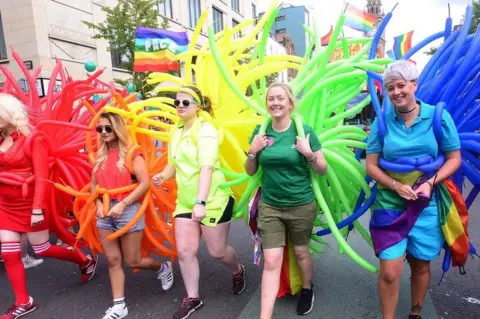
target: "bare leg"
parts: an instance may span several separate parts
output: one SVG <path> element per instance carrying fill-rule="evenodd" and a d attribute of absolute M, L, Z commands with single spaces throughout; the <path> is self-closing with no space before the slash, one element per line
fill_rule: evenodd
<path fill-rule="evenodd" d="M 230 225 L 229 223 L 224 223 L 213 227 L 201 226 L 202 234 L 205 241 L 207 245 L 210 255 L 220 261 L 228 267 L 229 267 L 234 274 L 238 273 L 242 270 L 237 257 L 236 251 L 230 246 L 227 243 Z"/>
<path fill-rule="evenodd" d="M 180 267 L 188 298 L 199 298 L 199 278 L 200 274 L 199 265 L 197 257 L 201 232 L 200 225 L 190 219 L 184 218 L 176 218 L 175 223 L 175 236 Z"/>
<path fill-rule="evenodd" d="M 294 249 L 298 264 L 300 268 L 302 277 L 303 288 L 307 289 L 311 289 L 312 285 L 313 271 L 313 261 L 308 246 L 294 246 Z"/>
<path fill-rule="evenodd" d="M 398 302 L 399 294 L 400 280 L 403 269 L 403 256 L 393 260 L 380 260 L 380 271 L 378 283 L 378 288 L 382 306 L 383 316 L 384 319 L 395 319 L 395 313 Z"/>
<path fill-rule="evenodd" d="M 122 253 L 119 239 L 111 240 L 106 239 L 107 236 L 114 232 L 110 230 L 98 229 L 99 236 L 104 250 L 105 256 L 108 262 L 110 282 L 112 291 L 113 299 L 124 298 L 125 294 L 124 290 L 125 282 L 125 275 L 122 263 Z"/>
<path fill-rule="evenodd" d="M 421 311 L 428 288 L 430 281 L 431 276 L 430 269 L 430 262 L 417 259 L 409 255 L 409 260 L 411 271 L 411 288 L 412 308 L 410 314 L 415 315 L 420 315 Z"/>
<path fill-rule="evenodd" d="M 141 257 L 141 244 L 143 237 L 143 231 L 138 231 L 125 234 L 121 239 L 121 243 L 123 255 L 125 261 L 128 266 L 134 269 L 138 269 L 158 271 L 161 267 L 161 262 L 158 261 L 149 257 Z"/>
<path fill-rule="evenodd" d="M 260 319 L 271 319 L 273 312 L 275 303 L 280 285 L 280 275 L 283 258 L 284 248 L 280 246 L 280 248 L 265 249 L 263 253 L 264 255 L 264 267 L 261 286 L 261 312 Z"/>

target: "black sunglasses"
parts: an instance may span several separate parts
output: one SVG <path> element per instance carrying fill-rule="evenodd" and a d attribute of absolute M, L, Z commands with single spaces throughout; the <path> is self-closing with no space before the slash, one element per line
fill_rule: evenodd
<path fill-rule="evenodd" d="M 113 130 L 112 126 L 108 125 L 104 126 L 97 126 L 96 129 L 97 133 L 101 133 L 105 132 L 106 133 L 112 133 L 113 131 Z"/>
<path fill-rule="evenodd" d="M 192 100 L 180 100 L 176 99 L 175 101 L 174 99 L 174 106 L 179 108 L 182 103 L 183 107 L 189 107 L 191 103 L 192 104 L 197 105 L 198 103 L 196 101 Z"/>

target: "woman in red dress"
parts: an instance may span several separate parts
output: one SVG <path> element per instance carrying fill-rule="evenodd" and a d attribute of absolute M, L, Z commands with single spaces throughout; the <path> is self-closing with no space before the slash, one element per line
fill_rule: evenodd
<path fill-rule="evenodd" d="M 0 181 L 0 232 L 1 252 L 9 280 L 16 297 L 15 303 L 0 319 L 15 319 L 35 310 L 36 306 L 32 297 L 28 294 L 24 267 L 21 257 L 21 234 L 27 234 L 28 239 L 36 255 L 43 257 L 49 257 L 72 262 L 78 264 L 80 268 L 82 282 L 87 282 L 94 276 L 97 261 L 90 256 L 85 257 L 76 252 L 49 243 L 48 218 L 47 204 L 46 200 L 48 192 L 51 191 L 48 181 L 49 176 L 48 161 L 48 150 L 44 142 L 40 139 L 35 139 L 32 143 L 33 152 L 26 152 L 26 141 L 30 130 L 25 109 L 21 102 L 11 95 L 0 93 L 0 171 L 17 175 L 23 177 L 35 175 L 34 182 L 28 185 L 26 195 L 21 186 L 12 186 Z M 31 159 L 26 153 L 32 153 Z"/>

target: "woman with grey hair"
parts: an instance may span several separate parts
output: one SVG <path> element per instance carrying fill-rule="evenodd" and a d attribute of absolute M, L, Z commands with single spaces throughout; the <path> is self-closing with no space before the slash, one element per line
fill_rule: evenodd
<path fill-rule="evenodd" d="M 398 301 L 400 279 L 403 269 L 404 255 L 406 255 L 411 269 L 411 296 L 412 306 L 409 318 L 420 318 L 421 310 L 430 280 L 430 262 L 438 256 L 445 241 L 441 228 L 434 186 L 440 184 L 448 178 L 460 167 L 461 161 L 459 136 L 451 116 L 445 111 L 441 113 L 441 139 L 437 142 L 434 132 L 435 107 L 427 104 L 416 98 L 418 72 L 415 65 L 407 61 L 397 61 L 388 66 L 384 74 L 384 85 L 392 105 L 382 116 L 383 122 L 380 126 L 378 117 L 373 123 L 367 144 L 367 172 L 377 183 L 379 187 L 375 204 L 372 208 L 372 216 L 370 228 L 376 254 L 380 261 L 380 271 L 378 285 L 384 319 L 394 319 Z M 378 163 L 382 161 L 397 164 L 405 160 L 415 163 L 433 162 L 442 153 L 445 157 L 445 161 L 437 171 L 430 174 L 422 173 L 416 165 L 414 170 L 407 173 L 399 173 L 384 169 Z"/>

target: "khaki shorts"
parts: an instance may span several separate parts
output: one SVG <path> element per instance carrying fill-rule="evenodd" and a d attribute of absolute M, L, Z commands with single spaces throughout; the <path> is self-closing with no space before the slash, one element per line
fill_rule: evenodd
<path fill-rule="evenodd" d="M 259 212 L 258 221 L 258 226 L 263 249 L 269 249 L 283 247 L 286 245 L 286 233 L 288 232 L 289 237 L 293 245 L 298 246 L 304 246 L 309 244 L 311 239 L 317 208 L 317 204 L 315 200 L 310 203 L 304 205 L 293 207 L 273 207 L 260 200 L 258 208 Z"/>

